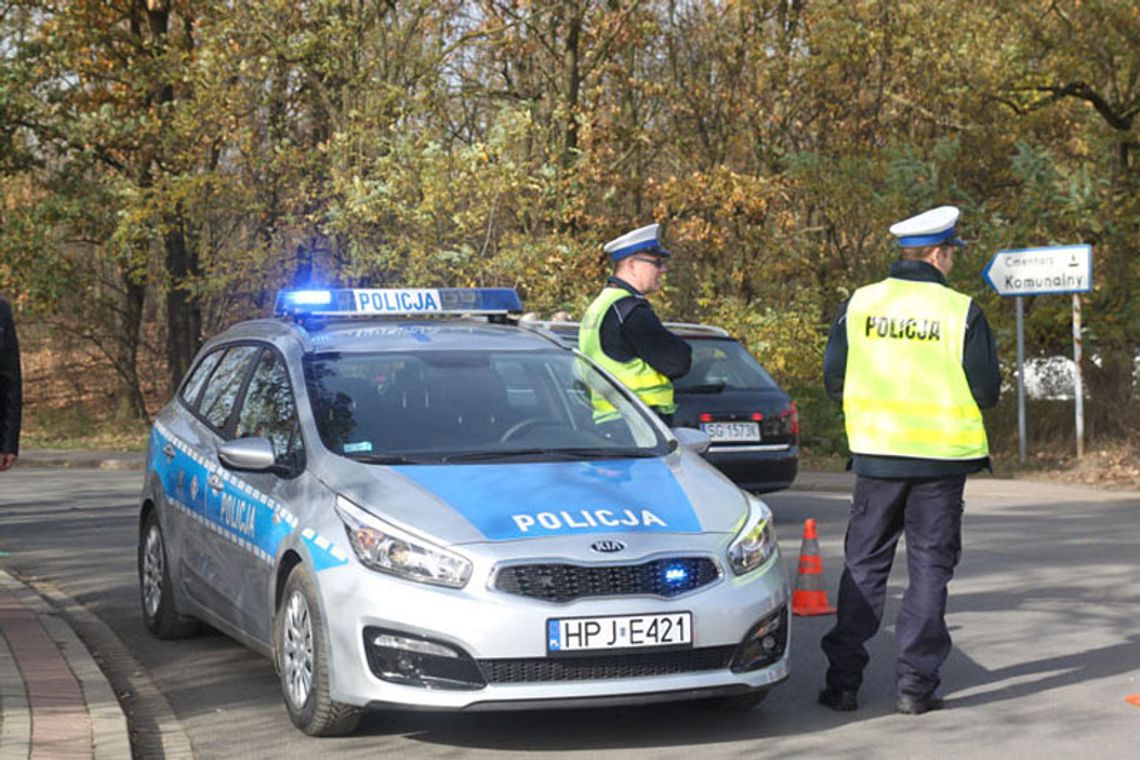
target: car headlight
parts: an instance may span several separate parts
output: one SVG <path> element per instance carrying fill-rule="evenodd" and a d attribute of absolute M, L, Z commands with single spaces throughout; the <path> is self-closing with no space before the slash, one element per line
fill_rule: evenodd
<path fill-rule="evenodd" d="M 763 501 L 748 496 L 749 514 L 744 525 L 730 545 L 727 552 L 731 567 L 736 575 L 743 575 L 762 565 L 775 554 L 777 547 L 773 532 L 773 518 L 769 508 Z"/>
<path fill-rule="evenodd" d="M 414 581 L 461 589 L 467 582 L 472 572 L 472 563 L 464 557 L 423 540 L 384 522 L 342 496 L 337 496 L 336 510 L 343 523 L 352 548 L 362 563 L 371 569 Z"/>

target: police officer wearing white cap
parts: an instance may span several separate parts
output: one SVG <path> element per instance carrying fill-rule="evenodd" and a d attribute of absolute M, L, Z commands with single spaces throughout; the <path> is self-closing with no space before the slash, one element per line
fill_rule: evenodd
<path fill-rule="evenodd" d="M 581 322 L 579 336 L 580 350 L 612 373 L 670 425 L 675 408 L 672 380 L 687 374 L 691 365 L 691 348 L 687 343 L 664 327 L 645 297 L 660 289 L 662 275 L 667 271 L 670 252 L 661 245 L 658 223 L 635 229 L 611 241 L 604 246 L 613 263 L 613 272 L 601 293 L 588 308 Z M 592 399 L 595 421 L 600 424 L 617 415 L 616 410 L 603 397 L 595 395 Z"/>
<path fill-rule="evenodd" d="M 823 362 L 827 394 L 842 403 L 856 480 L 845 544 L 845 563 L 837 599 L 838 621 L 821 643 L 830 664 L 818 702 L 838 711 L 854 710 L 869 656 L 865 644 L 878 630 L 883 613 L 887 583 L 898 539 L 905 531 L 909 582 L 896 623 L 898 712 L 915 715 L 942 708 L 939 671 L 952 646 L 945 619 L 947 587 L 960 556 L 963 493 L 966 475 L 990 467 L 987 440 L 980 409 L 996 405 L 1001 389 L 995 341 L 981 309 L 967 296 L 947 286 L 956 250 L 965 244 L 955 235 L 959 209 L 944 205 L 900 222 L 890 228 L 901 249 L 901 258 L 892 264 L 887 279 L 858 289 L 840 309 L 831 329 Z"/>

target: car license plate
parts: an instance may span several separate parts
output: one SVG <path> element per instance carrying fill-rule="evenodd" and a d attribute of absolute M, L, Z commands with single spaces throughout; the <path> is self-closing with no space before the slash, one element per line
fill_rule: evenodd
<path fill-rule="evenodd" d="M 713 442 L 752 442 L 760 440 L 759 422 L 749 421 L 751 422 L 723 422 L 701 423 L 701 429 L 707 433 Z"/>
<path fill-rule="evenodd" d="M 685 648 L 692 646 L 691 612 L 554 619 L 547 620 L 547 653 L 553 655 L 585 651 L 654 648 L 662 647 Z"/>

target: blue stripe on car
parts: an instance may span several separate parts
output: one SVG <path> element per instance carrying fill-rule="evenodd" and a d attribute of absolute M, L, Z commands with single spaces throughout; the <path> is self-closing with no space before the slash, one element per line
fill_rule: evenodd
<path fill-rule="evenodd" d="M 543 536 L 619 532 L 701 532 L 701 524 L 688 498 L 665 463 L 657 458 L 579 462 L 395 466 L 398 472 L 444 500 L 467 519 L 488 539 L 503 540 Z"/>
<path fill-rule="evenodd" d="M 205 527 L 223 536 L 236 546 L 255 555 L 264 562 L 271 564 L 275 561 L 280 546 L 298 525 L 296 516 L 273 498 L 256 489 L 224 468 L 210 465 L 204 458 L 158 423 L 152 430 L 149 467 L 159 476 L 169 503 Z M 345 564 L 349 561 L 344 552 L 313 531 L 306 529 L 304 537 L 316 571 Z M 215 496 L 211 495 L 208 482 L 212 473 L 222 480 L 222 490 Z M 174 457 L 168 460 L 163 450 L 168 443 L 174 448 Z"/>

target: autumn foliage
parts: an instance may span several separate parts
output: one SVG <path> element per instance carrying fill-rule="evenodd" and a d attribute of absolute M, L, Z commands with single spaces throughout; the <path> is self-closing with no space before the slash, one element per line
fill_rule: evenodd
<path fill-rule="evenodd" d="M 580 314 L 606 272 L 600 244 L 633 226 L 660 221 L 677 256 L 657 309 L 670 319 L 717 323 L 738 335 L 801 400 L 809 442 L 841 447 L 836 411 L 819 393 L 820 359 L 830 316 L 852 289 L 882 275 L 895 254 L 886 231 L 891 222 L 935 204 L 963 207 L 962 233 L 974 243 L 951 279 L 986 307 L 1012 374 L 1014 308 L 988 291 L 978 273 L 995 250 L 1080 241 L 1094 245 L 1096 290 L 1084 298 L 1085 352 L 1096 436 L 1135 430 L 1140 224 L 1140 6 L 1125 0 L 970 2 L 963 0 L 695 0 L 414 0 L 400 3 L 353 0 L 72 0 L 0 0 L 0 286 L 41 341 L 66 335 L 57 345 L 95 355 L 115 382 L 118 413 L 139 419 L 154 411 L 139 368 L 165 366 L 167 387 L 178 380 L 203 338 L 239 319 L 266 314 L 276 288 L 292 285 L 514 285 L 534 312 Z M 1030 355 L 1070 352 L 1069 299 L 1042 297 L 1027 303 Z"/>

